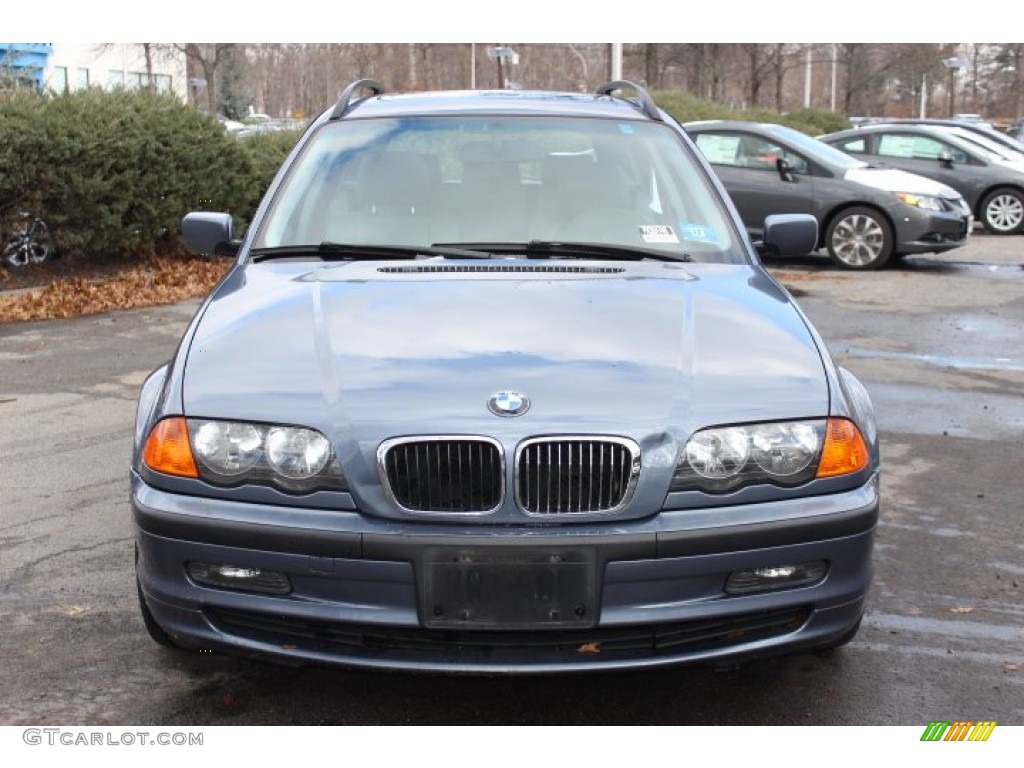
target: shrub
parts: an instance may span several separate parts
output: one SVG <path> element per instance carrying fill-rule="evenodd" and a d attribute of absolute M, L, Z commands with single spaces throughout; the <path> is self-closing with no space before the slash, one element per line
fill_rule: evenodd
<path fill-rule="evenodd" d="M 816 109 L 806 109 L 784 114 L 765 108 L 739 110 L 718 103 L 700 99 L 686 92 L 674 91 L 661 91 L 652 94 L 658 104 L 666 111 L 682 123 L 693 121 L 718 119 L 781 123 L 813 136 L 844 129 L 850 127 L 849 121 L 841 115 L 826 110 Z"/>
<path fill-rule="evenodd" d="M 250 173 L 252 182 L 251 191 L 254 196 L 250 201 L 251 205 L 250 209 L 253 213 L 261 198 L 287 156 L 301 135 L 301 130 L 290 130 L 277 132 L 263 133 L 235 140 L 248 154 L 251 165 Z"/>
<path fill-rule="evenodd" d="M 225 134 L 216 121 L 179 102 L 174 96 L 143 91 L 88 89 L 54 97 L 19 91 L 0 96 L 0 214 L 29 210 L 46 219 L 63 255 L 136 255 L 176 246 L 182 216 L 190 210 L 230 211 L 238 217 L 240 228 L 248 221 L 282 157 L 295 140 L 294 134 L 272 140 L 240 142 Z"/>

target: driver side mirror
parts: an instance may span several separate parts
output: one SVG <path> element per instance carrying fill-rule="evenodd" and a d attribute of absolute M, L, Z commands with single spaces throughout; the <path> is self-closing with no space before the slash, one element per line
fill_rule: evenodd
<path fill-rule="evenodd" d="M 777 170 L 781 180 L 785 182 L 796 182 L 796 175 L 794 170 L 787 160 L 782 157 L 778 157 L 775 162 Z"/>
<path fill-rule="evenodd" d="M 756 249 L 761 256 L 799 256 L 808 254 L 817 249 L 818 225 L 814 216 L 807 214 L 774 214 L 766 217 L 763 232 L 762 240 L 754 243 Z"/>
<path fill-rule="evenodd" d="M 948 149 L 943 149 L 940 153 L 938 159 L 941 166 L 948 169 L 953 167 L 953 157 Z"/>
<path fill-rule="evenodd" d="M 184 217 L 182 224 L 182 235 L 188 249 L 194 254 L 204 256 L 236 256 L 241 242 L 232 239 L 232 217 L 229 213 L 191 212 Z"/>

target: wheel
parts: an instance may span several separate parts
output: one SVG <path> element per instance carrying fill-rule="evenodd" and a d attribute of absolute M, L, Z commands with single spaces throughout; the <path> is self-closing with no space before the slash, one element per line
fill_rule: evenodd
<path fill-rule="evenodd" d="M 825 243 L 830 257 L 834 263 L 843 268 L 860 270 L 879 269 L 887 263 L 894 251 L 894 239 L 892 227 L 882 214 L 873 209 L 864 207 L 851 207 L 840 212 L 831 220 L 826 233 Z"/>
<path fill-rule="evenodd" d="M 40 218 L 26 218 L 24 222 L 19 222 L 14 232 L 4 244 L 3 253 L 3 259 L 6 264 L 16 267 L 45 262 L 54 256 L 54 250 L 52 239 L 47 226 Z"/>
<path fill-rule="evenodd" d="M 1024 228 L 1024 193 L 1014 189 L 1005 188 L 995 190 L 987 195 L 982 202 L 980 208 L 980 215 L 981 221 L 986 231 L 992 234 L 1001 235 L 1016 234 Z"/>

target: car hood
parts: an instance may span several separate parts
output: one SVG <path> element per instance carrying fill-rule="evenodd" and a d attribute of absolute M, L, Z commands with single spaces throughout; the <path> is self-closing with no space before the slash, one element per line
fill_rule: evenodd
<path fill-rule="evenodd" d="M 509 452 L 523 437 L 548 434 L 601 434 L 631 437 L 643 447 L 670 446 L 673 465 L 678 441 L 705 425 L 827 416 L 829 395 L 824 366 L 813 336 L 786 293 L 760 270 L 749 266 L 682 264 L 496 260 L 484 263 L 382 262 L 311 266 L 279 262 L 238 267 L 210 302 L 190 344 L 182 390 L 186 415 L 305 425 L 319 429 L 330 437 L 348 474 L 363 472 L 370 479 L 377 448 L 384 439 L 405 435 L 489 435 L 501 441 Z M 514 390 L 531 399 L 529 411 L 516 418 L 500 418 L 488 411 L 488 398 L 502 390 Z"/>
<path fill-rule="evenodd" d="M 1011 170 L 1018 173 L 1024 173 L 1024 160 L 1013 158 L 1001 158 L 993 158 L 990 162 L 994 164 Z"/>
<path fill-rule="evenodd" d="M 845 174 L 845 179 L 888 192 L 904 192 L 921 195 L 944 198 L 959 198 L 960 194 L 950 187 L 934 180 L 919 175 L 896 169 L 869 167 L 849 168 Z"/>

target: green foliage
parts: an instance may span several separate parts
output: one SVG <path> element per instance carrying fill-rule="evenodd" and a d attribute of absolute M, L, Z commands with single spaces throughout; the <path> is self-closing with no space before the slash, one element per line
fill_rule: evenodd
<path fill-rule="evenodd" d="M 783 119 L 794 121 L 785 123 L 812 135 L 816 136 L 848 129 L 852 126 L 848 119 L 843 115 L 832 111 L 814 108 L 807 108 L 789 113 Z"/>
<path fill-rule="evenodd" d="M 671 114 L 682 123 L 691 121 L 720 119 L 778 123 L 786 125 L 813 136 L 844 129 L 850 127 L 848 120 L 841 115 L 826 110 L 816 109 L 804 109 L 791 113 L 783 114 L 764 108 L 742 110 L 734 109 L 718 103 L 700 99 L 688 93 L 679 91 L 662 91 L 651 93 L 658 105 Z"/>
<path fill-rule="evenodd" d="M 46 219 L 63 255 L 143 254 L 176 246 L 182 217 L 191 209 L 234 212 L 242 226 L 252 215 L 281 158 L 295 140 L 294 135 L 272 141 L 244 142 L 225 135 L 218 122 L 184 105 L 171 95 L 146 91 L 88 89 L 58 96 L 16 92 L 0 95 L 0 216 L 27 210 Z"/>
<path fill-rule="evenodd" d="M 261 133 L 235 140 L 247 153 L 252 166 L 251 173 L 256 192 L 256 196 L 252 207 L 253 211 L 290 151 L 301 135 L 302 130 L 288 130 L 284 131 Z"/>
<path fill-rule="evenodd" d="M 234 120 L 238 120 L 242 118 L 251 100 L 245 86 L 245 67 L 244 52 L 239 45 L 225 46 L 222 56 L 222 63 L 219 69 L 218 78 L 219 84 L 217 90 L 218 111 L 225 116 Z"/>

